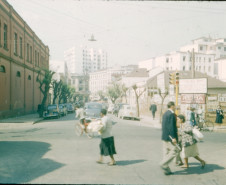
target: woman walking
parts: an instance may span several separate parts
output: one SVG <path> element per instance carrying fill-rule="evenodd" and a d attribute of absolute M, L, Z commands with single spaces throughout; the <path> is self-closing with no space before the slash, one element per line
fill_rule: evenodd
<path fill-rule="evenodd" d="M 215 123 L 219 124 L 220 126 L 223 122 L 224 116 L 223 114 L 223 110 L 222 110 L 220 105 L 218 105 L 218 108 L 216 110 L 216 119 Z"/>
<path fill-rule="evenodd" d="M 107 164 L 110 166 L 116 165 L 116 162 L 113 155 L 117 153 L 116 152 L 114 142 L 114 137 L 112 135 L 112 121 L 106 116 L 107 112 L 107 110 L 106 109 L 102 109 L 101 112 L 101 118 L 102 116 L 101 122 L 103 125 L 103 127 L 100 132 L 101 134 L 100 152 L 100 159 L 96 162 L 103 165 L 103 156 L 110 156 L 111 160 L 112 161 Z"/>
<path fill-rule="evenodd" d="M 204 168 L 205 166 L 205 161 L 199 157 L 199 154 L 197 145 L 197 141 L 193 138 L 193 134 L 192 131 L 193 127 L 191 126 L 189 122 L 185 122 L 185 118 L 184 115 L 178 115 L 177 121 L 180 123 L 182 123 L 181 133 L 182 139 L 182 150 L 181 155 L 182 153 L 182 158 L 184 158 L 184 165 L 181 167 L 186 168 L 187 168 L 189 167 L 188 163 L 188 159 L 189 157 L 193 157 L 201 163 L 201 167 Z"/>

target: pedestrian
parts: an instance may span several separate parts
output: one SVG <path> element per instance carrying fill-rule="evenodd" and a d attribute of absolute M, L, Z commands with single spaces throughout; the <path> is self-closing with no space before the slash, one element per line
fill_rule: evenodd
<path fill-rule="evenodd" d="M 193 157 L 201 163 L 201 168 L 204 168 L 206 163 L 205 162 L 204 160 L 199 157 L 199 154 L 197 145 L 197 141 L 194 139 L 192 131 L 193 128 L 188 121 L 186 123 L 185 120 L 185 116 L 180 114 L 177 118 L 178 123 L 182 124 L 181 132 L 182 140 L 182 150 L 181 155 L 183 159 L 184 157 L 184 165 L 180 167 L 184 168 L 188 168 L 189 167 L 188 163 L 188 159 L 189 157 Z"/>
<path fill-rule="evenodd" d="M 177 121 L 176 123 L 178 131 L 178 144 L 181 149 L 182 147 L 182 137 L 181 132 L 182 124 L 181 123 Z M 179 150 L 175 159 L 177 160 L 175 160 L 176 166 L 181 166 L 185 164 L 183 162 L 180 155 L 181 151 L 182 150 Z M 175 115 L 177 118 L 176 114 Z"/>
<path fill-rule="evenodd" d="M 112 122 L 110 118 L 105 114 L 107 114 L 107 110 L 106 109 L 102 109 L 101 112 L 101 122 L 103 125 L 103 126 L 100 132 L 101 134 L 101 141 L 99 147 L 100 145 L 100 159 L 97 161 L 96 162 L 100 164 L 103 164 L 103 156 L 110 156 L 111 160 L 112 161 L 107 164 L 110 166 L 116 165 L 116 162 L 113 155 L 116 154 L 115 146 L 114 142 L 114 138 L 112 134 Z"/>
<path fill-rule="evenodd" d="M 178 152 L 178 148 L 176 147 L 178 139 L 178 136 L 176 122 L 176 117 L 174 112 L 175 110 L 175 103 L 173 102 L 169 102 L 167 105 L 168 109 L 164 114 L 162 118 L 162 131 L 163 149 L 163 159 L 161 163 L 160 162 L 160 166 L 163 170 L 165 175 L 169 175 L 173 174 L 170 169 L 169 166 L 170 162 L 177 156 Z"/>
<path fill-rule="evenodd" d="M 196 118 L 195 113 L 195 108 L 193 107 L 189 109 L 191 110 L 190 113 L 190 122 L 191 126 L 195 127 L 194 126 L 196 125 L 196 121 L 195 116 Z"/>
<path fill-rule="evenodd" d="M 75 110 L 75 117 L 79 119 L 80 126 L 82 130 L 81 136 L 83 133 L 84 130 L 87 135 L 87 125 L 85 123 L 85 119 L 84 110 L 80 105 L 76 105 L 75 108 L 76 112 Z"/>
<path fill-rule="evenodd" d="M 219 104 L 216 110 L 216 119 L 215 123 L 219 124 L 220 126 L 223 122 L 224 116 L 223 111 L 224 110 L 222 110 L 220 105 Z"/>
<path fill-rule="evenodd" d="M 150 108 L 149 108 L 152 113 L 153 121 L 155 118 L 155 112 L 157 111 L 157 107 L 155 103 L 154 103 L 152 104 L 151 104 Z"/>

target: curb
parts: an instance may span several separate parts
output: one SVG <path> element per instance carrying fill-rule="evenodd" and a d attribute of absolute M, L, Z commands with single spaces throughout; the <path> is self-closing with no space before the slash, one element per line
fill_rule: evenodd
<path fill-rule="evenodd" d="M 44 118 L 42 118 L 40 119 L 35 121 L 31 124 L 33 125 L 40 122 L 44 120 Z"/>

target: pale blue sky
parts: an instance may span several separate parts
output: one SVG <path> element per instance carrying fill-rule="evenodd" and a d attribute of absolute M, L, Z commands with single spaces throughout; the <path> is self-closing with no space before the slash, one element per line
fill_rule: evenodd
<path fill-rule="evenodd" d="M 86 44 L 88 39 L 93 32 L 98 42 L 92 43 L 99 46 L 107 51 L 110 65 L 117 64 L 125 65 L 130 64 L 136 64 L 141 61 L 173 51 L 177 50 L 182 46 L 190 43 L 192 39 L 204 36 L 210 36 L 216 38 L 222 37 L 226 38 L 226 2 L 198 2 L 194 1 L 190 2 L 158 1 L 100 1 L 54 0 L 7 0 L 41 39 L 50 49 L 51 60 L 63 60 L 63 52 L 71 47 Z"/>

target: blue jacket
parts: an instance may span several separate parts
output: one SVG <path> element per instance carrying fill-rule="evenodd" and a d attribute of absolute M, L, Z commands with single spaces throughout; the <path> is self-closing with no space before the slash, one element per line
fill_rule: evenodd
<path fill-rule="evenodd" d="M 170 136 L 169 138 L 169 134 L 172 138 L 175 138 L 178 142 L 178 137 L 176 123 L 176 115 L 169 110 L 167 110 L 164 114 L 162 118 L 162 140 L 167 141 L 171 141 Z"/>

